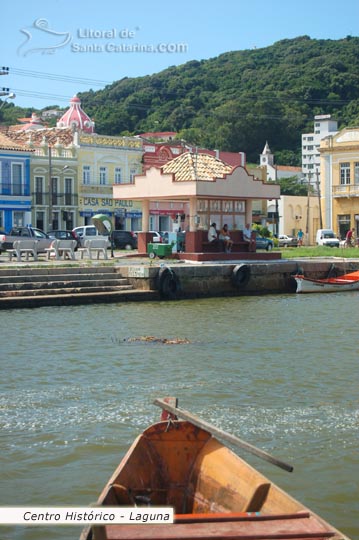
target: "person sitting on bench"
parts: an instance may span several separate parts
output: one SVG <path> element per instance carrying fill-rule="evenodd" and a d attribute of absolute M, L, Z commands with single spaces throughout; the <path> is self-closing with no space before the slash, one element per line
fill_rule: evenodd
<path fill-rule="evenodd" d="M 251 241 L 251 235 L 252 233 L 251 226 L 248 222 L 243 230 L 243 238 L 246 242 L 250 243 Z"/>
<path fill-rule="evenodd" d="M 212 243 L 213 242 L 218 242 L 218 237 L 216 227 L 216 223 L 213 222 L 210 227 L 208 233 L 208 242 Z"/>
<path fill-rule="evenodd" d="M 225 252 L 227 253 L 231 252 L 233 243 L 229 235 L 228 229 L 228 225 L 224 223 L 223 227 L 220 232 L 219 236 L 219 240 L 223 241 L 224 242 Z"/>

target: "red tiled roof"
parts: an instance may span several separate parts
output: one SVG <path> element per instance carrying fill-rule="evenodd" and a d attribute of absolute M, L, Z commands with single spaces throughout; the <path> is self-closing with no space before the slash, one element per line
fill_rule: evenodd
<path fill-rule="evenodd" d="M 6 134 L 8 138 L 17 143 L 27 146 L 32 145 L 35 147 L 39 147 L 45 138 L 46 142 L 49 146 L 53 146 L 58 143 L 59 143 L 65 147 L 70 145 L 73 141 L 73 131 L 69 128 L 47 128 L 29 131 L 17 131 L 10 129 L 14 126 L 10 126 Z"/>
<path fill-rule="evenodd" d="M 276 165 L 277 170 L 287 171 L 300 172 L 302 171 L 301 167 L 288 166 L 280 165 Z"/>
<path fill-rule="evenodd" d="M 175 137 L 177 134 L 177 132 L 172 132 L 168 131 L 166 132 L 149 132 L 140 134 L 139 136 L 143 138 L 150 138 L 148 137 L 154 138 L 171 137 Z"/>
<path fill-rule="evenodd" d="M 30 151 L 30 150 L 26 145 L 16 142 L 15 142 L 4 134 L 0 132 L 0 149 L 3 150 L 24 151 Z"/>
<path fill-rule="evenodd" d="M 233 168 L 222 161 L 217 159 L 210 155 L 202 153 L 194 153 L 186 152 L 166 163 L 161 169 L 163 173 L 167 174 L 171 173 L 175 175 L 175 181 L 214 181 L 218 178 L 224 178 L 226 174 L 230 174 L 232 172 Z"/>

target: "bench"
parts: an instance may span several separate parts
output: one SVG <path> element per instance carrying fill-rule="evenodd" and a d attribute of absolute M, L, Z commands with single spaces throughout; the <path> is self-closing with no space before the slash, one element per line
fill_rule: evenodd
<path fill-rule="evenodd" d="M 255 251 L 255 242 L 248 242 L 243 239 L 243 232 L 238 230 L 234 231 L 230 231 L 229 234 L 233 242 L 232 248 L 231 252 L 242 252 Z M 219 252 L 225 252 L 224 242 L 220 240 L 213 242 L 208 242 L 208 235 L 207 231 L 203 231 L 202 242 L 202 252 L 206 253 Z"/>
<path fill-rule="evenodd" d="M 108 259 L 107 250 L 109 244 L 107 238 L 98 238 L 94 239 L 86 240 L 83 247 L 78 249 L 78 250 L 81 255 L 82 260 L 85 253 L 92 260 L 92 253 L 96 253 L 98 260 L 102 252 L 104 259 Z"/>
<path fill-rule="evenodd" d="M 29 259 L 29 255 L 33 256 L 34 260 L 38 261 L 37 252 L 37 240 L 25 239 L 27 240 L 17 240 L 13 242 L 13 248 L 5 251 L 9 254 L 10 262 L 15 255 L 18 263 L 22 261 L 22 255 L 25 254 L 27 262 Z"/>
<path fill-rule="evenodd" d="M 65 240 L 55 239 L 52 243 L 50 247 L 45 249 L 47 256 L 48 261 L 51 256 L 55 256 L 56 260 L 59 260 L 62 256 L 64 260 L 66 257 L 73 260 L 75 259 L 75 249 L 77 244 L 76 240 Z"/>

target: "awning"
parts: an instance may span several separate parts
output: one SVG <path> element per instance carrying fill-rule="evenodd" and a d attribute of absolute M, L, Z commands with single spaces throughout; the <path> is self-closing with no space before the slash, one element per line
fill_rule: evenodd
<path fill-rule="evenodd" d="M 91 217 L 97 215 L 99 212 L 99 210 L 94 211 L 88 210 L 83 210 L 85 211 L 80 211 L 80 216 L 83 217 Z M 109 216 L 112 216 L 112 212 L 105 210 L 101 210 L 101 214 Z"/>

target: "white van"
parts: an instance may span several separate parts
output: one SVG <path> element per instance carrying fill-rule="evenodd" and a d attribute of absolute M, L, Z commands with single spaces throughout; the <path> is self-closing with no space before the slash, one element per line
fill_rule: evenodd
<path fill-rule="evenodd" d="M 339 247 L 339 240 L 331 229 L 318 229 L 316 235 L 316 241 L 317 245 L 320 245 L 330 247 Z"/>
<path fill-rule="evenodd" d="M 109 238 L 107 234 L 106 236 L 100 234 L 97 229 L 94 225 L 90 225 L 86 226 L 83 226 L 77 227 L 73 229 L 73 232 L 75 232 L 79 238 L 81 243 L 82 248 L 83 247 L 86 240 L 91 239 L 98 237 L 103 238 Z M 109 247 L 111 245 L 109 239 L 108 243 Z"/>

